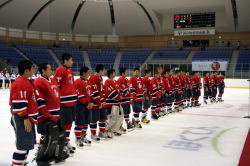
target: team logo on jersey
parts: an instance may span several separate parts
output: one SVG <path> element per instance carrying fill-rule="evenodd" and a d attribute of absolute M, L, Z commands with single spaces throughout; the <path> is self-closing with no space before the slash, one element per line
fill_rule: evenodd
<path fill-rule="evenodd" d="M 97 85 L 93 85 L 93 88 L 96 89 L 97 89 Z"/>
<path fill-rule="evenodd" d="M 119 85 L 117 84 L 115 84 L 116 88 L 119 89 Z"/>
<path fill-rule="evenodd" d="M 211 68 L 216 71 L 217 70 L 221 69 L 220 68 L 220 63 L 218 62 L 214 62 L 211 64 Z"/>
<path fill-rule="evenodd" d="M 88 85 L 86 86 L 87 92 L 87 93 L 90 97 L 91 92 L 90 89 L 91 88 L 90 85 Z"/>
<path fill-rule="evenodd" d="M 36 102 L 36 98 L 34 92 L 32 95 L 32 99 L 35 103 Z M 38 92 L 38 91 L 36 93 L 40 94 Z"/>
<path fill-rule="evenodd" d="M 58 98 L 59 96 L 59 94 L 57 90 L 57 86 L 55 85 L 51 85 L 51 89 L 53 90 L 56 97 Z"/>
<path fill-rule="evenodd" d="M 73 85 L 73 78 L 72 74 L 68 74 L 68 77 L 70 77 L 69 82 L 69 83 Z"/>
<path fill-rule="evenodd" d="M 142 88 L 142 86 L 141 82 L 138 82 L 138 87 L 141 88 Z"/>

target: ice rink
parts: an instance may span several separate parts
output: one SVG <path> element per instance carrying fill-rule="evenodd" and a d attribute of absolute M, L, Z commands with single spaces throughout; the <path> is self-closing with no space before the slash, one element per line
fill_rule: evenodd
<path fill-rule="evenodd" d="M 112 140 L 102 141 L 99 143 L 94 143 L 90 146 L 86 146 L 82 149 L 77 149 L 76 154 L 60 165 L 71 166 L 136 166 L 192 166 L 237 166 L 238 164 L 250 125 L 250 120 L 241 118 L 247 114 L 249 97 L 248 99 L 249 89 L 225 89 L 224 103 L 210 104 L 206 105 L 202 104 L 201 108 L 195 108 L 187 109 L 180 113 L 171 114 L 159 119 L 158 121 L 153 121 L 148 125 L 143 125 L 143 130 L 135 130 L 120 137 L 116 137 Z M 14 133 L 10 123 L 10 113 L 8 104 L 9 98 L 9 90 L 0 90 L 0 152 L 0 166 L 10 166 L 13 150 L 15 150 L 15 144 Z M 29 162 L 34 156 L 34 150 L 29 157 Z M 74 143 L 74 136 L 71 132 L 71 139 L 73 145 Z M 36 165 L 35 162 L 29 165 Z"/>

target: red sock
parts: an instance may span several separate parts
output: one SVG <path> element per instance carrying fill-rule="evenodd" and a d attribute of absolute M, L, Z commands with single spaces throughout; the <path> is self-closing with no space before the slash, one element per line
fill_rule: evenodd
<path fill-rule="evenodd" d="M 71 130 L 72 127 L 72 124 L 66 124 L 64 125 L 66 132 L 66 142 L 67 144 L 70 140 L 70 137 L 69 139 Z"/>

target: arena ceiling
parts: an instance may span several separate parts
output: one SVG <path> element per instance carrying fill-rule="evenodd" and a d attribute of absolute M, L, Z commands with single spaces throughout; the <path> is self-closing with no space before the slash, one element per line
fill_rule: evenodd
<path fill-rule="evenodd" d="M 85 34 L 100 35 L 109 35 L 115 32 L 118 35 L 141 35 L 164 34 L 173 33 L 173 15 L 182 13 L 211 12 L 216 12 L 216 31 L 221 32 L 250 31 L 250 20 L 249 13 L 250 0 L 237 0 L 238 22 L 238 30 L 235 29 L 231 0 L 0 0 L 0 26 L 4 27 L 37 31 L 65 33 Z M 113 6 L 113 10 L 111 10 L 110 4 Z M 111 17 L 113 11 L 113 19 Z"/>

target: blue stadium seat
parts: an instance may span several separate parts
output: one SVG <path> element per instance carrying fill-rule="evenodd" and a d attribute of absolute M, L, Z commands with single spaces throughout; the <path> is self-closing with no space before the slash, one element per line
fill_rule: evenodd
<path fill-rule="evenodd" d="M 246 49 L 241 49 L 239 53 L 239 55 L 237 63 L 235 70 L 239 72 L 241 71 L 244 72 L 250 72 L 250 50 Z"/>
<path fill-rule="evenodd" d="M 159 49 L 153 57 L 153 59 L 165 60 L 166 59 L 187 59 L 190 52 L 189 49 L 185 49 L 185 47 L 183 50 L 177 49 Z"/>
<path fill-rule="evenodd" d="M 16 47 L 21 51 L 29 58 L 34 62 L 37 64 L 39 64 L 47 62 L 51 64 L 52 66 L 56 67 L 57 65 L 45 46 L 32 44 L 15 44 Z"/>
<path fill-rule="evenodd" d="M 122 55 L 120 63 L 120 67 L 124 67 L 129 69 L 138 68 L 142 65 L 150 54 L 151 54 L 152 50 L 150 49 L 125 49 L 122 53 Z"/>
<path fill-rule="evenodd" d="M 104 48 L 100 49 L 94 48 L 89 48 L 88 51 L 88 53 L 90 61 L 92 68 L 93 69 L 95 69 L 95 66 L 98 64 L 104 64 L 105 68 L 105 69 L 109 69 L 113 68 L 113 67 L 117 53 L 117 49 L 115 48 Z"/>
<path fill-rule="evenodd" d="M 4 60 L 10 65 L 14 67 L 18 65 L 19 61 L 24 60 L 24 57 L 17 52 L 16 50 L 11 47 L 11 45 L 5 43 L 1 43 L 0 41 L 0 59 Z"/>
<path fill-rule="evenodd" d="M 232 56 L 232 48 L 206 48 L 206 50 L 202 50 L 196 51 L 194 55 L 193 60 L 204 60 L 208 59 L 223 60 L 230 61 L 230 60 Z"/>
<path fill-rule="evenodd" d="M 55 47 L 51 49 L 55 52 L 55 53 L 59 60 L 60 59 L 61 61 L 61 58 L 64 53 L 68 53 L 72 55 L 74 63 L 72 67 L 72 70 L 75 72 L 79 71 L 79 69 L 83 66 L 84 66 L 83 52 L 82 51 L 79 47 L 67 46 L 58 46 L 60 47 Z"/>

